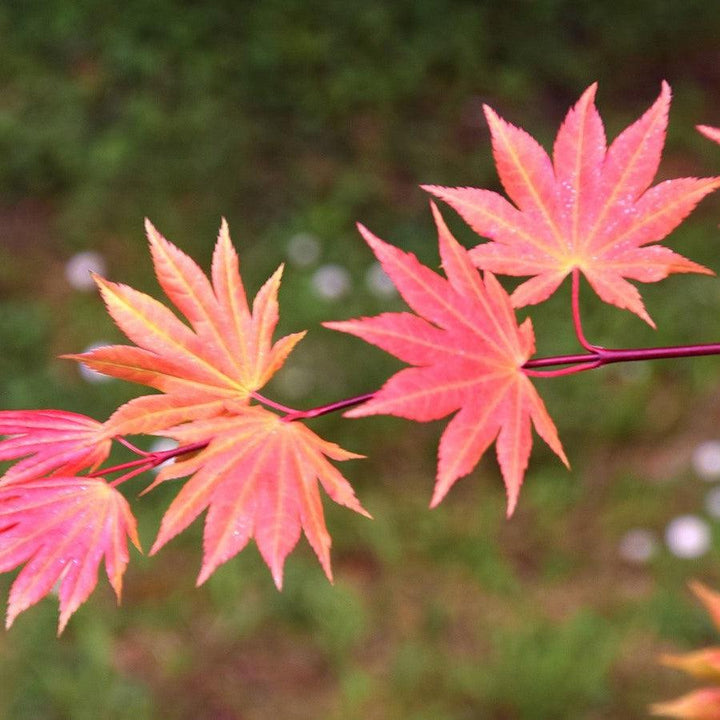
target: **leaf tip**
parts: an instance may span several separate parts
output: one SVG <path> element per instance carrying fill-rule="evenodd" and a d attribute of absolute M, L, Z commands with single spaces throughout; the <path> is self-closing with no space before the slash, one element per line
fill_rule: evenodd
<path fill-rule="evenodd" d="M 69 620 L 71 616 L 73 611 L 61 611 L 58 624 L 57 637 L 60 637 L 66 627 Z"/>
<path fill-rule="evenodd" d="M 13 623 L 20 611 L 13 612 L 12 605 L 9 605 L 6 613 L 5 624 L 5 629 L 8 630 L 12 627 Z"/>
<path fill-rule="evenodd" d="M 282 279 L 283 274 L 285 266 L 285 264 L 281 263 L 272 275 L 270 279 L 271 283 L 279 284 Z"/>
<path fill-rule="evenodd" d="M 645 322 L 653 329 L 656 330 L 657 326 L 647 311 L 643 302 L 639 295 L 629 302 L 622 303 L 620 302 L 611 302 L 617 307 L 628 310 L 636 315 Z"/>
<path fill-rule="evenodd" d="M 489 124 L 491 125 L 496 122 L 499 118 L 498 114 L 495 112 L 493 108 L 486 104 L 482 105 L 483 112 Z"/>
<path fill-rule="evenodd" d="M 273 580 L 274 583 L 278 591 L 282 591 L 283 583 L 283 569 L 282 565 L 275 564 L 270 568 Z"/>
<path fill-rule="evenodd" d="M 334 578 L 331 565 L 329 551 L 329 546 L 328 546 L 325 553 L 321 554 L 316 551 L 316 556 L 317 556 L 322 568 L 325 575 L 331 585 L 334 585 Z"/>
<path fill-rule="evenodd" d="M 164 480 L 159 473 L 154 480 L 146 487 L 138 493 L 138 497 L 142 497 L 154 489 L 160 484 L 165 481 Z M 150 555 L 154 554 L 154 550 L 151 550 Z M 153 549 L 155 546 L 153 544 Z"/>
<path fill-rule="evenodd" d="M 108 288 L 110 283 L 104 278 L 96 272 L 91 272 L 91 277 L 94 282 L 100 291 L 103 292 L 107 288 Z"/>
<path fill-rule="evenodd" d="M 194 586 L 199 587 L 205 583 L 213 573 L 216 568 L 217 570 L 217 565 L 210 566 L 207 562 L 203 562 L 203 564 L 197 578 Z"/>
<path fill-rule="evenodd" d="M 708 139 L 720 144 L 720 128 L 706 125 L 696 125 L 696 129 L 704 136 Z"/>
<path fill-rule="evenodd" d="M 454 480 L 449 482 L 443 479 L 439 478 L 437 479 L 429 505 L 429 509 L 435 509 L 445 498 L 452 484 L 454 484 Z"/>
<path fill-rule="evenodd" d="M 379 247 L 381 242 L 379 238 L 370 231 L 367 227 L 360 223 L 357 223 L 357 228 L 363 238 L 370 247 L 374 250 Z"/>
<path fill-rule="evenodd" d="M 218 266 L 218 272 L 222 266 L 229 262 L 235 264 L 238 262 L 236 253 L 231 240 L 228 222 L 223 215 L 216 239 L 215 251 L 213 257 L 213 264 Z"/>
<path fill-rule="evenodd" d="M 441 213 L 437 205 L 434 200 L 430 200 L 430 205 L 433 218 L 439 231 L 449 232 Z"/>
<path fill-rule="evenodd" d="M 147 238 L 151 243 L 156 242 L 160 235 L 160 234 L 151 221 L 146 217 L 144 220 L 144 226 Z"/>
<path fill-rule="evenodd" d="M 167 540 L 162 534 L 162 528 L 161 531 L 156 538 L 148 553 L 148 556 L 153 556 L 166 544 Z"/>
<path fill-rule="evenodd" d="M 424 191 L 435 196 L 441 196 L 444 189 L 444 187 L 432 184 L 422 184 L 418 187 Z"/>
<path fill-rule="evenodd" d="M 639 317 L 640 317 L 654 330 L 658 329 L 657 328 L 656 324 L 652 319 L 648 313 L 643 309 L 643 313 L 642 314 L 638 313 Z"/>

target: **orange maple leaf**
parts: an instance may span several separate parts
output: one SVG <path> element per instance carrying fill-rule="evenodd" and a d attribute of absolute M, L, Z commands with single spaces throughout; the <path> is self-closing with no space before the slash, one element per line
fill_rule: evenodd
<path fill-rule="evenodd" d="M 87 598 L 96 585 L 99 564 L 104 559 L 108 577 L 119 601 L 121 595 L 123 575 L 128 563 L 127 537 L 140 550 L 135 520 L 126 501 L 120 493 L 101 478 L 52 476 L 48 478 L 33 479 L 0 487 L 0 572 L 8 571 L 26 563 L 10 589 L 6 626 L 10 627 L 17 615 L 51 592 L 57 583 L 60 607 L 59 634 L 63 630 L 70 617 Z"/>
<path fill-rule="evenodd" d="M 251 394 L 263 386 L 281 366 L 304 332 L 289 335 L 273 343 L 272 336 L 278 320 L 277 292 L 283 267 L 277 270 L 259 291 L 250 310 L 240 274 L 238 257 L 231 243 L 227 225 L 223 220 L 213 257 L 211 274 L 212 283 L 193 260 L 161 236 L 148 221 L 146 227 L 157 278 L 167 296 L 189 321 L 190 328 L 158 300 L 127 286 L 96 278 L 108 310 L 118 326 L 137 346 L 115 346 L 101 347 L 80 355 L 66 355 L 101 373 L 150 386 L 162 391 L 162 395 L 143 396 L 130 401 L 118 409 L 105 424 L 108 435 L 148 433 L 194 419 L 212 417 L 223 413 L 226 402 L 248 402 Z"/>
<path fill-rule="evenodd" d="M 702 198 L 720 186 L 720 178 L 684 178 L 668 180 L 648 189 L 657 171 L 664 142 L 671 91 L 664 81 L 659 98 L 641 118 L 622 132 L 607 149 L 603 124 L 594 102 L 596 83 L 589 87 L 568 114 L 556 137 L 552 160 L 530 135 L 500 118 L 491 108 L 485 106 L 498 172 L 510 202 L 496 192 L 472 188 L 448 188 L 429 185 L 423 188 L 451 205 L 477 233 L 492 240 L 469 251 L 474 264 L 482 269 L 515 276 L 534 276 L 517 287 L 511 297 L 515 308 L 538 303 L 548 298 L 574 269 L 580 270 L 603 301 L 632 311 L 654 327 L 636 287 L 627 281 L 656 282 L 673 273 L 690 272 L 713 274 L 710 270 L 656 243 L 680 224 Z"/>
<path fill-rule="evenodd" d="M 317 485 L 318 479 L 332 500 L 368 516 L 356 498 L 351 486 L 325 456 L 338 461 L 362 457 L 323 440 L 301 423 L 288 422 L 259 406 L 241 407 L 238 415 L 191 422 L 162 432 L 183 444 L 207 442 L 207 447 L 193 456 L 162 469 L 154 485 L 170 479 L 192 475 L 167 510 L 150 554 L 156 552 L 208 507 L 204 536 L 204 557 L 197 585 L 204 582 L 218 566 L 237 554 L 254 537 L 261 554 L 271 571 L 276 586 L 281 589 L 284 561 L 304 531 L 328 578 L 332 579 L 329 551 L 331 541 L 325 525 L 322 505 Z"/>
<path fill-rule="evenodd" d="M 51 474 L 71 475 L 82 469 L 97 467 L 108 457 L 111 445 L 102 423 L 83 415 L 59 410 L 22 410 L 18 411 L 0 411 L 0 435 L 9 436 L 0 442 L 0 460 L 20 460 L 9 469 L 0 480 L 0 486 L 23 482 Z"/>
<path fill-rule="evenodd" d="M 692 691 L 678 698 L 669 701 L 653 704 L 650 709 L 652 714 L 686 720 L 720 720 L 720 688 L 717 684 L 720 681 L 720 647 L 710 647 L 682 654 L 664 654 L 659 658 L 664 665 L 682 670 L 699 679 L 716 683 L 715 686 L 709 686 Z M 688 585 L 705 606 L 716 628 L 720 629 L 720 594 L 698 581 L 692 581 Z"/>
<path fill-rule="evenodd" d="M 412 365 L 391 377 L 372 399 L 345 414 L 354 418 L 374 414 L 390 414 L 421 421 L 436 420 L 456 411 L 440 440 L 437 479 L 431 503 L 435 507 L 459 478 L 471 472 L 489 446 L 496 440 L 497 456 L 507 490 L 509 516 L 514 510 L 532 446 L 531 425 L 566 465 L 567 461 L 554 425 L 542 401 L 522 368 L 535 350 L 533 328 L 528 318 L 518 327 L 509 297 L 491 273 L 485 273 L 484 282 L 470 260 L 467 251 L 456 242 L 433 204 L 433 211 L 439 234 L 439 248 L 446 280 L 421 264 L 414 255 L 392 247 L 360 226 L 360 231 L 406 302 L 415 313 L 388 313 L 375 317 L 323 324 L 328 327 L 356 335 Z"/>
<path fill-rule="evenodd" d="M 141 432 L 162 435 L 203 449 L 163 470 L 151 487 L 166 479 L 193 475 L 165 514 L 153 553 L 209 507 L 205 528 L 205 551 L 199 582 L 203 582 L 222 563 L 238 553 L 253 536 L 279 588 L 284 561 L 303 529 L 327 575 L 331 577 L 329 553 L 330 541 L 324 520 L 317 479 L 333 500 L 366 515 L 348 483 L 326 459 L 343 460 L 360 457 L 323 440 L 302 425 L 249 403 L 254 394 L 280 367 L 304 333 L 297 333 L 272 341 L 279 314 L 277 298 L 281 268 L 259 290 L 250 312 L 239 270 L 239 263 L 224 220 L 213 256 L 210 281 L 195 262 L 146 224 L 157 277 L 167 296 L 190 323 L 190 328 L 159 301 L 130 288 L 96 278 L 111 317 L 137 346 L 104 347 L 73 357 L 100 372 L 151 386 L 163 392 L 132 400 L 117 410 L 103 427 L 109 437 Z"/>

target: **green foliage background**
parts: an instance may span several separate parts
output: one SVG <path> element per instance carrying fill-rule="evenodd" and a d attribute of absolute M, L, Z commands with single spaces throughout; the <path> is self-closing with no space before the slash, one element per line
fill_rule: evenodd
<path fill-rule="evenodd" d="M 230 2 L 31 0 L 0 4 L 0 399 L 3 408 L 61 407 L 103 418 L 138 390 L 118 383 L 89 384 L 56 355 L 118 336 L 96 296 L 72 290 L 63 277 L 65 264 L 76 252 L 92 249 L 104 255 L 109 277 L 157 293 L 141 230 L 147 215 L 164 234 L 207 266 L 221 214 L 227 216 L 252 291 L 288 256 L 288 242 L 304 232 L 318 241 L 321 255 L 311 267 L 288 264 L 281 293 L 282 331 L 312 330 L 271 392 L 274 398 L 305 408 L 376 388 L 398 365 L 371 347 L 322 329 L 317 323 L 401 307 L 398 299 L 373 295 L 364 280 L 373 260 L 354 229 L 355 220 L 436 265 L 435 239 L 421 183 L 497 187 L 481 105 L 484 101 L 549 145 L 566 110 L 592 81 L 600 81 L 598 102 L 611 138 L 650 105 L 664 77 L 675 90 L 663 175 L 718 174 L 720 152 L 692 130 L 695 123 L 720 124 L 720 3 L 639 0 L 620 9 L 592 0 L 370 0 L 355 4 L 313 0 Z M 540 720 L 644 717 L 646 704 L 689 688 L 685 679 L 656 665 L 657 653 L 714 642 L 708 623 L 687 596 L 685 582 L 694 576 L 720 586 L 720 545 L 699 561 L 678 560 L 663 549 L 645 566 L 626 565 L 618 556 L 618 540 L 633 526 L 661 532 L 675 514 L 701 512 L 705 488 L 690 470 L 690 454 L 701 440 L 716 437 L 720 408 L 716 358 L 599 372 L 540 385 L 574 465 L 569 474 L 541 447 L 535 451 L 515 518 L 506 522 L 501 481 L 491 458 L 452 491 L 441 509 L 428 511 L 440 423 L 415 427 L 401 420 L 323 418 L 312 425 L 319 433 L 370 458 L 346 469 L 374 521 L 327 507 L 337 582 L 330 587 L 305 544 L 288 559 L 285 591 L 277 594 L 253 547 L 222 568 L 200 590 L 193 587 L 200 560 L 199 524 L 152 559 L 134 556 L 120 610 L 104 582 L 55 641 L 56 606 L 51 599 L 24 614 L 0 640 L 0 718 L 27 719 L 243 719 Z M 719 337 L 720 284 L 715 279 L 679 277 L 643 291 L 660 330 L 652 332 L 635 318 L 587 299 L 587 333 L 600 344 L 641 345 L 710 341 Z M 720 272 L 719 202 L 712 198 L 672 236 L 672 247 Z M 541 353 L 574 351 L 566 292 L 533 314 Z M 140 483 L 130 488 L 147 548 L 175 487 L 135 500 Z M 328 263 L 345 267 L 353 286 L 339 301 L 326 300 L 315 291 L 314 272 Z M 459 237 L 471 244 L 471 234 L 446 210 Z"/>

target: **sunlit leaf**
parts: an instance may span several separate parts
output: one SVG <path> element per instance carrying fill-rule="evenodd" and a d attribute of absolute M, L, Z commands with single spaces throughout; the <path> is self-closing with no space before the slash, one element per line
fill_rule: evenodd
<path fill-rule="evenodd" d="M 555 142 L 552 160 L 538 143 L 523 130 L 508 123 L 486 105 L 485 112 L 491 130 L 493 150 L 500 179 L 510 201 L 496 192 L 472 188 L 448 188 L 429 185 L 424 188 L 452 206 L 478 234 L 492 241 L 473 248 L 469 254 L 478 268 L 515 276 L 534 276 L 516 289 L 511 297 L 516 308 L 546 300 L 575 268 L 579 269 L 603 301 L 631 311 L 653 325 L 636 287 L 627 280 L 655 283 L 671 273 L 713 273 L 708 269 L 656 243 L 677 227 L 703 197 L 720 186 L 720 178 L 684 178 L 668 180 L 650 187 L 657 172 L 664 143 L 671 88 L 664 82 L 659 98 L 641 118 L 623 131 L 607 149 L 604 127 L 594 103 L 596 84 L 588 88 L 562 124 Z"/>
<path fill-rule="evenodd" d="M 420 421 L 436 420 L 455 412 L 440 441 L 437 478 L 431 506 L 439 504 L 456 480 L 470 473 L 493 441 L 507 490 L 509 515 L 514 510 L 532 446 L 531 426 L 566 464 L 566 459 L 554 425 L 542 401 L 522 367 L 534 352 L 534 333 L 529 319 L 518 325 L 508 296 L 490 272 L 482 279 L 466 253 L 450 233 L 435 207 L 433 209 L 439 233 L 439 247 L 446 279 L 419 263 L 415 256 L 392 247 L 361 227 L 361 232 L 405 301 L 415 313 L 388 313 L 377 317 L 326 323 L 327 327 L 356 335 L 414 366 L 394 374 L 372 399 L 347 413 L 351 418 L 375 414 L 390 414 Z"/>
<path fill-rule="evenodd" d="M 106 459 L 110 451 L 111 441 L 103 425 L 94 419 L 79 414 L 56 410 L 23 410 L 19 411 L 0 411 L 0 435 L 9 436 L 0 442 L 0 460 L 19 460 L 8 469 L 0 481 L 0 485 L 23 482 L 52 473 L 57 474 L 72 475 L 80 470 L 96 467 Z"/>
<path fill-rule="evenodd" d="M 57 587 L 60 606 L 59 633 L 63 630 L 70 617 L 87 598 L 96 586 L 99 565 L 104 559 L 107 575 L 119 601 L 121 594 L 123 576 L 128 563 L 127 537 L 140 549 L 135 520 L 126 501 L 120 493 L 100 478 L 53 476 L 0 487 L 0 573 L 25 565 L 11 586 L 7 615 L 7 627 L 11 625 L 18 615 Z"/>
<path fill-rule="evenodd" d="M 192 259 L 168 241 L 148 222 L 146 226 L 157 278 L 169 299 L 190 323 L 189 327 L 164 305 L 150 296 L 123 285 L 95 278 L 109 312 L 119 327 L 136 346 L 107 346 L 79 355 L 68 355 L 98 372 L 156 388 L 164 393 L 163 398 L 148 396 L 136 399 L 118 409 L 105 425 L 115 435 L 152 432 L 184 421 L 221 415 L 226 402 L 248 402 L 251 394 L 263 386 L 281 366 L 304 333 L 294 333 L 273 343 L 272 338 L 279 316 L 277 297 L 281 274 L 279 268 L 259 291 L 250 310 L 239 270 L 238 256 L 231 243 L 227 226 L 223 221 L 213 256 L 211 278 L 207 277 Z"/>
<path fill-rule="evenodd" d="M 278 588 L 282 587 L 283 566 L 286 557 L 296 544 L 303 530 L 328 578 L 332 579 L 329 550 L 331 542 L 326 526 L 318 486 L 318 481 L 332 500 L 367 516 L 349 484 L 327 458 L 339 461 L 361 457 L 323 440 L 301 423 L 283 421 L 279 416 L 260 407 L 254 406 L 241 410 L 237 415 L 193 422 L 162 432 L 182 444 L 208 441 L 207 447 L 191 458 L 181 460 L 162 470 L 156 482 L 192 475 L 166 512 L 151 554 L 157 551 L 207 509 L 204 538 L 204 558 L 197 584 L 204 582 L 218 566 L 238 553 L 254 538 Z"/>

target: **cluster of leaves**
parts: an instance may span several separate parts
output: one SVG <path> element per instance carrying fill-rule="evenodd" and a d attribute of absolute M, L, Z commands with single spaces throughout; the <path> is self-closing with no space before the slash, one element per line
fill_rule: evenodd
<path fill-rule="evenodd" d="M 720 717 L 720 647 L 710 647 L 680 655 L 668 654 L 662 656 L 661 660 L 665 665 L 685 671 L 694 677 L 715 684 L 688 693 L 673 700 L 656 704 L 651 707 L 652 714 L 684 720 L 714 720 Z M 691 589 L 704 605 L 716 628 L 720 631 L 720 594 L 699 582 L 695 581 L 690 583 Z"/>
<path fill-rule="evenodd" d="M 0 460 L 17 460 L 0 481 L 0 571 L 24 565 L 10 592 L 7 623 L 58 585 L 61 629 L 94 588 L 102 559 L 118 599 L 128 558 L 127 538 L 139 548 L 134 518 L 117 485 L 170 459 L 147 489 L 174 478 L 189 477 L 166 512 L 150 554 L 156 552 L 207 509 L 199 584 L 254 539 L 279 589 L 285 560 L 303 531 L 330 579 L 330 547 L 318 482 L 333 501 L 367 515 L 346 479 L 331 462 L 361 457 L 319 437 L 301 421 L 323 413 L 346 409 L 349 417 L 386 413 L 424 422 L 454 414 L 440 440 L 436 485 L 430 505 L 437 506 L 458 479 L 470 473 L 493 442 L 506 488 L 509 516 L 515 508 L 532 448 L 532 427 L 564 463 L 568 463 L 555 427 L 530 378 L 587 370 L 611 362 L 661 356 L 660 351 L 688 355 L 720 351 L 720 347 L 615 351 L 595 347 L 585 339 L 579 318 L 579 278 L 582 273 L 603 301 L 628 310 L 652 324 L 636 287 L 627 281 L 656 282 L 671 273 L 711 271 L 657 244 L 685 218 L 703 197 L 720 186 L 720 178 L 681 178 L 650 186 L 657 171 L 665 136 L 671 89 L 665 84 L 651 108 L 607 147 L 602 121 L 594 103 L 596 87 L 592 85 L 568 114 L 557 135 L 552 160 L 530 136 L 486 108 L 499 175 L 508 197 L 481 189 L 425 187 L 450 205 L 488 242 L 466 251 L 454 238 L 433 204 L 444 277 L 361 227 L 361 233 L 412 311 L 326 323 L 327 327 L 352 334 L 378 346 L 410 365 L 391 377 L 378 392 L 303 411 L 282 406 L 259 393 L 305 334 L 297 333 L 272 341 L 279 315 L 278 296 L 282 267 L 265 282 L 250 307 L 240 275 L 238 257 L 223 221 L 209 275 L 147 223 L 147 232 L 157 280 L 186 323 L 156 299 L 127 286 L 95 278 L 109 313 L 133 345 L 108 346 L 70 357 L 101 373 L 159 390 L 129 401 L 104 422 L 57 410 L 0 412 Z M 583 354 L 534 359 L 535 339 L 530 319 L 518 324 L 514 309 L 546 300 L 569 274 L 572 278 L 572 317 Z M 178 441 L 175 450 L 146 453 L 125 439 L 134 434 L 160 435 Z M 115 440 L 137 453 L 138 460 L 100 470 Z M 509 295 L 491 273 L 532 276 Z"/>

